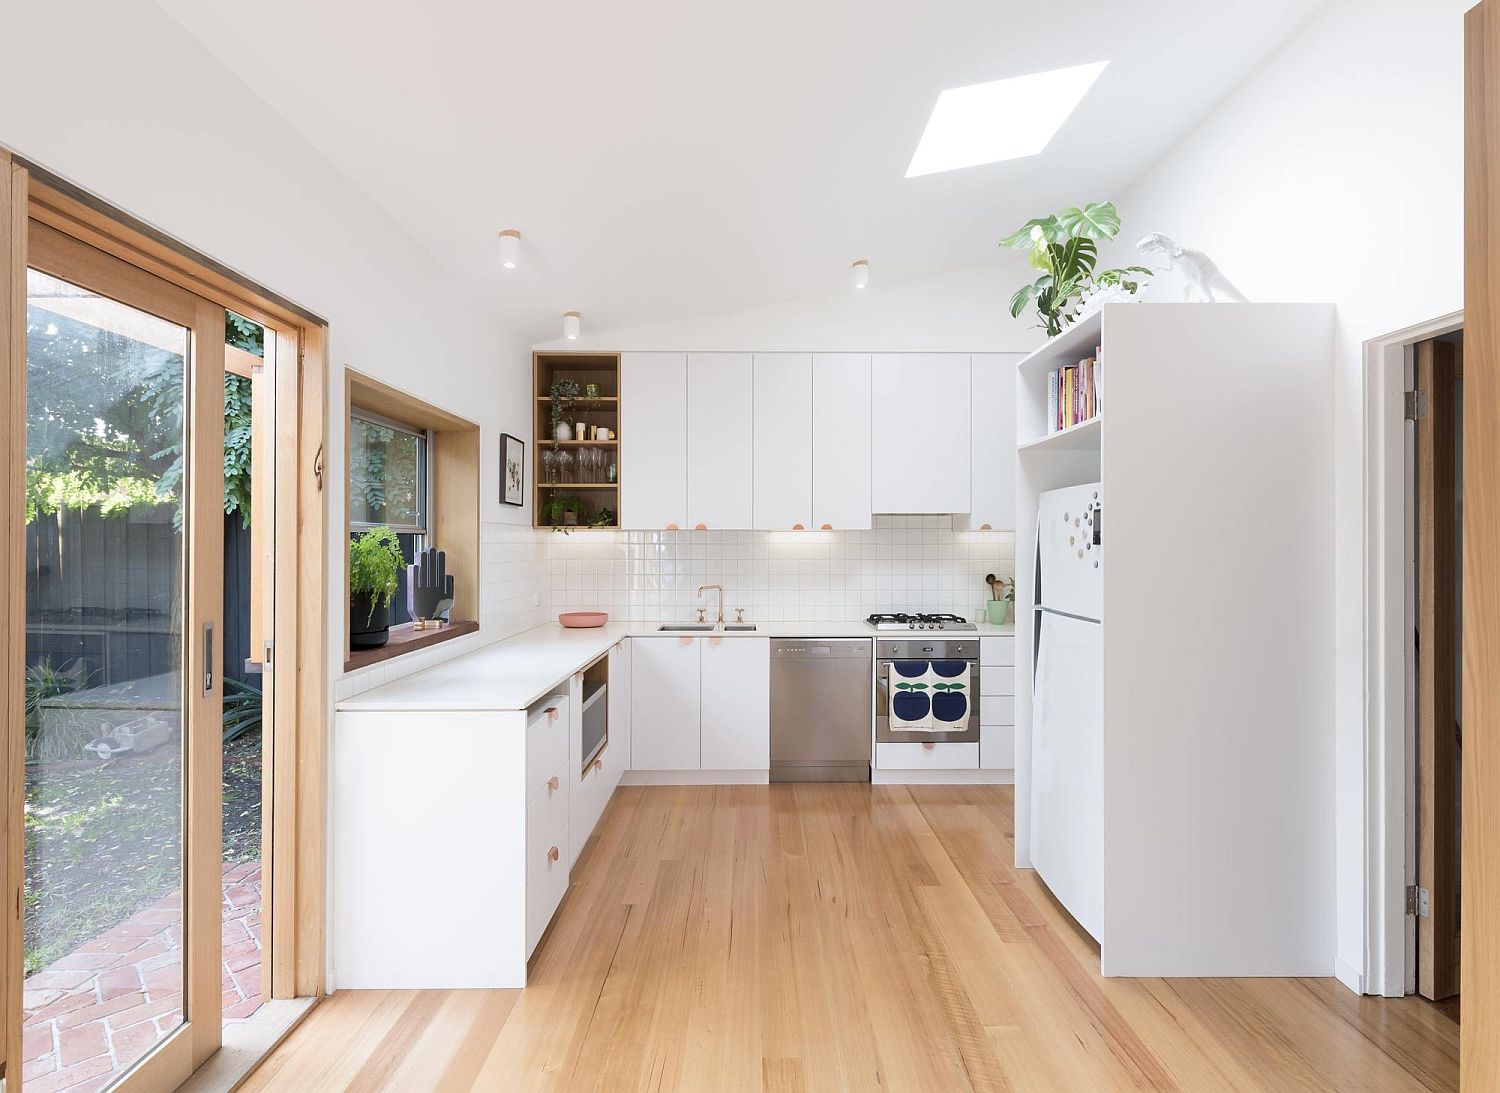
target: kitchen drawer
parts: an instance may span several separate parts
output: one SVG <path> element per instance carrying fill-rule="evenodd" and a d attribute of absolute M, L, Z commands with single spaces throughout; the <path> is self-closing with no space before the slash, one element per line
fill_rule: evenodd
<path fill-rule="evenodd" d="M 930 748 L 918 742 L 877 742 L 876 747 L 876 766 L 882 770 L 914 770 L 925 769 L 944 770 L 979 769 L 979 744 L 974 742 L 935 742 Z"/>
<path fill-rule="evenodd" d="M 986 695 L 981 697 L 979 716 L 981 725 L 1015 725 L 1015 697 L 1011 695 Z"/>
<path fill-rule="evenodd" d="M 568 833 L 566 827 L 552 844 L 557 846 L 559 853 L 556 862 L 544 855 L 541 865 L 528 880 L 526 886 L 526 954 L 530 957 L 566 892 L 568 887 L 569 872 L 568 868 L 569 858 Z"/>
<path fill-rule="evenodd" d="M 985 666 L 980 668 L 980 696 L 1015 696 L 1015 668 L 1011 666 Z"/>
<path fill-rule="evenodd" d="M 1015 641 L 1014 636 L 985 636 L 980 638 L 980 660 L 982 666 L 1012 666 L 1016 664 Z"/>
<path fill-rule="evenodd" d="M 565 763 L 568 751 L 569 703 L 566 694 L 553 696 L 534 707 L 527 724 L 526 754 L 527 775 L 526 790 L 528 799 L 534 796 L 554 772 Z M 548 709 L 555 709 L 556 717 L 549 715 Z"/>
<path fill-rule="evenodd" d="M 567 760 L 550 777 L 557 778 L 557 789 L 550 788 L 549 780 L 533 798 L 526 809 L 526 873 L 529 877 L 536 871 L 559 834 L 570 826 L 570 806 L 573 795 L 567 775 Z"/>
<path fill-rule="evenodd" d="M 1014 770 L 1015 734 L 1015 725 L 987 725 L 981 725 L 980 768 L 988 770 Z"/>

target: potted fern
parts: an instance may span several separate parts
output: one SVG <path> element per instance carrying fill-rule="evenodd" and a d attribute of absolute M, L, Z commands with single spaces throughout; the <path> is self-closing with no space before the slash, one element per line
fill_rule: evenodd
<path fill-rule="evenodd" d="M 391 619 L 390 607 L 405 563 L 396 534 L 388 527 L 382 525 L 352 539 L 349 550 L 350 644 L 353 649 L 379 648 L 388 642 Z"/>

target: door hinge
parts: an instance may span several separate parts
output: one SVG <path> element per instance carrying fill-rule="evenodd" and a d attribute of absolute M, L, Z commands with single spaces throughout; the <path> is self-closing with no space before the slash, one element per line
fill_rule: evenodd
<path fill-rule="evenodd" d="M 1430 894 L 1427 889 L 1412 885 L 1405 888 L 1406 914 L 1430 919 Z"/>
<path fill-rule="evenodd" d="M 1406 420 L 1416 421 L 1427 416 L 1428 410 L 1427 392 L 1423 390 L 1413 390 L 1404 392 L 1405 403 L 1404 416 Z"/>

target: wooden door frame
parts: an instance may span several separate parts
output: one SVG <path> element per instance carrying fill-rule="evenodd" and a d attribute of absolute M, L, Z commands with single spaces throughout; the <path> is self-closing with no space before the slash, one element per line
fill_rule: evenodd
<path fill-rule="evenodd" d="M 0 147 L 0 314 L 0 379 L 10 411 L 0 422 L 0 454 L 9 473 L 0 478 L 8 558 L 25 556 L 25 285 L 27 222 L 31 218 L 185 290 L 264 325 L 276 337 L 278 357 L 296 365 L 279 370 L 276 399 L 279 428 L 277 476 L 277 523 L 296 535 L 278 537 L 275 656 L 284 684 L 274 691 L 273 798 L 262 805 L 281 836 L 263 880 L 271 944 L 269 998 L 321 997 L 325 984 L 326 828 L 325 824 L 327 525 L 323 470 L 327 399 L 326 326 L 322 320 Z M 8 1013 L 20 1014 L 23 967 L 21 917 L 24 749 L 24 584 L 21 566 L 8 567 L 0 586 L 0 674 L 7 700 L 0 714 L 0 743 L 9 762 L 0 797 L 6 895 L 13 909 L 0 940 L 0 1065 L 20 1057 L 20 1022 L 7 1022 Z"/>
<path fill-rule="evenodd" d="M 1463 799 L 1460 1084 L 1465 1090 L 1500 1089 L 1500 873 L 1496 869 L 1500 848 L 1500 739 L 1496 735 L 1496 704 L 1500 699 L 1500 553 L 1494 532 L 1500 525 L 1500 437 L 1490 425 L 1500 407 L 1500 377 L 1497 372 L 1500 331 L 1500 108 L 1500 0 L 1485 0 L 1465 13 L 1464 100 L 1465 247 L 1464 252 L 1465 330 L 1463 540 L 1463 713 L 1465 725 L 1462 788 Z"/>
<path fill-rule="evenodd" d="M 1410 947 L 1415 945 L 1415 924 L 1406 914 L 1405 887 L 1415 880 L 1409 873 L 1408 854 L 1413 825 L 1408 822 L 1407 778 L 1412 727 L 1407 671 L 1412 620 L 1408 618 L 1407 587 L 1411 564 L 1406 537 L 1408 498 L 1407 445 L 1415 439 L 1405 415 L 1406 370 L 1415 345 L 1464 328 L 1464 311 L 1456 311 L 1371 339 L 1364 344 L 1364 431 L 1363 452 L 1364 524 L 1363 671 L 1364 719 L 1363 749 L 1364 885 L 1359 895 L 1364 929 L 1361 967 L 1351 967 L 1341 958 L 1335 967 L 1339 979 L 1356 992 L 1397 998 L 1411 991 L 1406 972 Z"/>

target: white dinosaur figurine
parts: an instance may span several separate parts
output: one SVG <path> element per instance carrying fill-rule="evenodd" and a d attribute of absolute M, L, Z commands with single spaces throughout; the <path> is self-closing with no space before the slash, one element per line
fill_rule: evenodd
<path fill-rule="evenodd" d="M 1138 242 L 1137 249 L 1144 257 L 1159 253 L 1167 259 L 1167 269 L 1174 269 L 1184 277 L 1183 302 L 1191 301 L 1195 293 L 1205 302 L 1215 302 L 1219 295 L 1233 302 L 1248 302 L 1246 297 L 1223 274 L 1212 259 L 1202 252 L 1183 247 L 1164 234 L 1152 233 Z"/>

